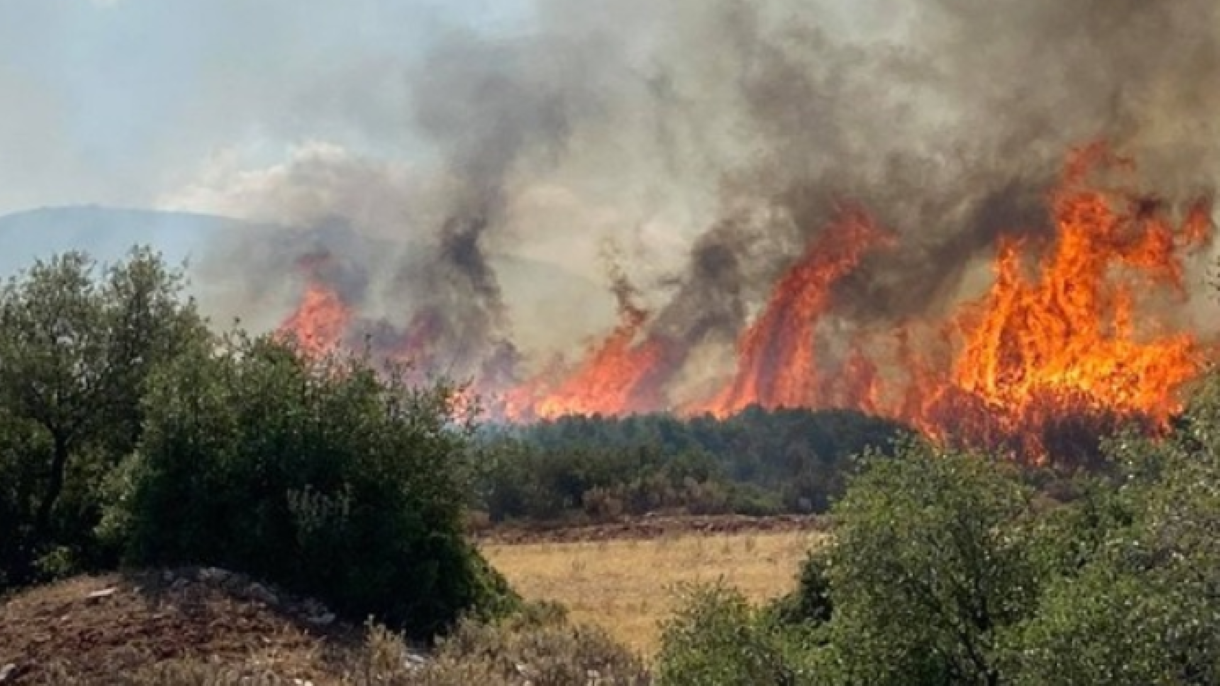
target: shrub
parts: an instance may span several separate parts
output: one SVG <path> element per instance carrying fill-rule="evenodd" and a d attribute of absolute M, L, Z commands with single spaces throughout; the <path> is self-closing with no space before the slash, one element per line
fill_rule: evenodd
<path fill-rule="evenodd" d="M 272 340 L 235 337 L 219 352 L 199 348 L 154 376 L 147 395 L 145 436 L 110 521 L 115 534 L 126 539 L 128 561 L 137 564 L 206 564 L 242 571 L 319 598 L 348 617 L 373 615 L 416 636 L 429 636 L 452 624 L 461 612 L 494 613 L 511 604 L 507 587 L 462 536 L 463 469 L 461 463 L 469 424 L 455 412 L 457 389 L 441 383 L 427 388 L 410 388 L 394 370 L 381 374 L 362 359 L 348 358 L 309 363 L 288 345 Z"/>
<path fill-rule="evenodd" d="M 826 569 L 833 608 L 832 637 L 853 681 L 876 684 L 994 683 L 997 678 L 1000 632 L 1030 615 L 1036 606 L 1039 581 L 1019 526 L 1029 512 L 1029 493 L 1004 468 L 977 456 L 943 451 L 921 444 L 909 444 L 895 460 L 876 461 L 852 485 L 843 501 L 835 507 L 835 537 Z"/>
<path fill-rule="evenodd" d="M 0 589 L 115 564 L 118 552 L 100 545 L 94 534 L 103 503 L 99 487 L 108 473 L 132 448 L 142 432 L 141 394 L 150 371 L 209 336 L 191 300 L 182 297 L 183 273 L 168 269 L 159 256 L 146 249 L 135 249 L 123 261 L 103 268 L 83 253 L 71 252 L 35 263 L 29 270 L 0 285 Z"/>
<path fill-rule="evenodd" d="M 664 623 L 657 663 L 657 681 L 664 686 L 684 686 L 688 684 L 748 684 L 762 686 L 795 683 L 800 671 L 788 661 L 784 643 L 786 637 L 763 619 L 737 590 L 718 585 L 693 586 L 683 589 L 683 598 L 673 617 Z"/>
<path fill-rule="evenodd" d="M 833 611 L 830 582 L 828 574 L 830 561 L 827 549 L 823 548 L 809 553 L 800 566 L 797 589 L 773 602 L 767 610 L 776 622 L 787 625 L 803 624 L 822 625 L 831 619 Z"/>
<path fill-rule="evenodd" d="M 573 684 L 595 684 L 599 686 L 641 686 L 650 683 L 648 671 L 640 659 L 613 641 L 600 629 L 570 624 L 552 612 L 543 612 L 549 619 L 538 621 L 538 615 L 528 618 L 516 617 L 498 624 L 463 620 L 452 634 L 441 642 L 429 661 L 411 667 L 405 645 L 393 635 L 377 627 L 371 628 L 366 646 L 359 656 L 354 671 L 358 676 L 351 683 L 361 686 L 380 684 L 395 686 L 465 686 L 469 684 L 492 686 L 569 686 Z"/>

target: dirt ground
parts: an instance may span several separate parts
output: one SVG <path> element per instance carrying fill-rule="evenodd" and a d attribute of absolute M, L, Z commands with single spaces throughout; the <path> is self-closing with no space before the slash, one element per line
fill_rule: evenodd
<path fill-rule="evenodd" d="M 0 604 L 0 669 L 8 672 L 2 684 L 101 683 L 157 662 L 203 658 L 256 678 L 277 677 L 290 683 L 292 679 L 326 684 L 340 647 L 361 640 L 361 632 L 338 623 L 316 603 L 295 601 L 270 588 L 219 570 L 186 569 L 154 573 L 82 577 L 25 591 Z"/>

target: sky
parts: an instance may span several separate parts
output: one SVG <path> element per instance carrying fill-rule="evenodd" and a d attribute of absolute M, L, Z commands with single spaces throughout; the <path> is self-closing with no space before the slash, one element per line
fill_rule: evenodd
<path fill-rule="evenodd" d="M 268 166 L 303 149 L 342 149 L 371 159 L 412 160 L 429 155 L 400 123 L 409 104 L 407 71 L 437 38 L 462 32 L 504 35 L 526 29 L 532 17 L 526 0 L 95 0 L 0 0 L 0 193 L 0 214 L 47 206 L 86 204 L 152 208 L 169 204 L 218 165 Z"/>

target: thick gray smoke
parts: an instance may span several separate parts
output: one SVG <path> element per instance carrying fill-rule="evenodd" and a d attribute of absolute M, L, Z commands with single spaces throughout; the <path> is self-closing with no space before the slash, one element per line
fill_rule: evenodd
<path fill-rule="evenodd" d="M 528 42 L 518 45 L 489 45 L 472 38 L 451 40 L 427 59 L 413 76 L 413 121 L 417 130 L 441 152 L 446 183 L 438 210 L 442 218 L 431 257 L 425 270 L 411 264 L 392 284 L 394 289 L 405 288 L 417 294 L 416 303 L 427 316 L 444 322 L 429 347 L 448 351 L 449 364 L 460 373 L 473 372 L 490 350 L 498 368 L 513 358 L 510 325 L 499 281 L 486 253 L 484 233 L 504 229 L 511 191 L 512 173 L 531 158 L 555 159 L 562 156 L 574 125 L 594 114 L 595 94 L 580 76 L 589 55 L 575 52 L 559 41 Z"/>
<path fill-rule="evenodd" d="M 847 202 L 863 205 L 898 236 L 897 248 L 876 253 L 840 286 L 841 318 L 866 325 L 937 312 L 967 294 L 965 277 L 991 256 L 999 233 L 1036 233 L 1047 229 L 1046 198 L 1069 148 L 1103 138 L 1138 162 L 1141 185 L 1170 202 L 1210 193 L 1220 173 L 1220 24 L 1220 4 L 1210 0 L 993 0 L 810 2 L 798 0 L 624 0 L 596 4 L 537 0 L 532 31 L 504 39 L 467 34 L 446 37 L 408 76 L 411 104 L 401 116 L 436 162 L 430 180 L 409 183 L 410 208 L 387 202 L 371 234 L 397 235 L 411 244 L 411 259 L 370 259 L 370 277 L 359 280 L 369 319 L 427 319 L 434 349 L 448 351 L 450 369 L 472 374 L 482 359 L 515 367 L 514 332 L 547 330 L 555 347 L 572 348 L 573 319 L 558 319 L 548 287 L 521 285 L 509 294 L 491 256 L 542 260 L 579 274 L 597 272 L 596 247 L 609 236 L 635 259 L 624 268 L 655 316 L 651 334 L 683 348 L 731 345 L 775 278 Z M 527 349 L 525 359 L 547 359 L 548 350 Z M 598 305 L 609 327 L 610 293 Z M 371 222 L 355 217 L 350 222 L 360 232 Z M 318 182 L 325 187 L 341 185 L 341 177 Z M 574 290 L 573 310 L 587 308 Z"/>

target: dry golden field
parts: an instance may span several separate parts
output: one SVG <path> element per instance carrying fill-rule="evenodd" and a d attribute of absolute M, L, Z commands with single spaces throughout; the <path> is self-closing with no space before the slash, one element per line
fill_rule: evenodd
<path fill-rule="evenodd" d="M 660 621 L 669 615 L 675 601 L 675 586 L 684 582 L 714 582 L 719 579 L 742 590 L 753 602 L 771 599 L 794 589 L 799 561 L 827 534 L 806 529 L 782 531 L 739 531 L 731 533 L 672 533 L 653 539 L 626 538 L 592 541 L 485 542 L 480 546 L 486 556 L 526 599 L 559 601 L 569 609 L 571 620 L 603 626 L 618 640 L 650 658 L 657 648 Z"/>

